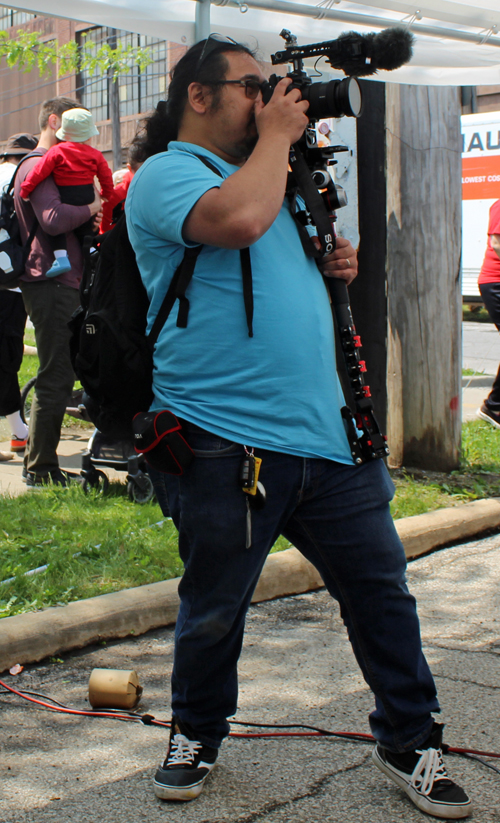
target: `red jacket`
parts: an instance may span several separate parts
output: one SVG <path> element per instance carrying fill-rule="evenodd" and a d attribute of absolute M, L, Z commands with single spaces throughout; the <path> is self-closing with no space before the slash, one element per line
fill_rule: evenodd
<path fill-rule="evenodd" d="M 486 253 L 478 281 L 481 284 L 500 281 L 500 259 L 491 246 L 490 235 L 500 235 L 500 199 L 491 206 L 489 214 L 488 241 Z"/>
<path fill-rule="evenodd" d="M 133 177 L 133 172 L 127 171 L 122 180 L 114 189 L 113 193 L 106 203 L 103 203 L 102 209 L 103 215 L 99 231 L 101 234 L 111 229 L 114 224 L 113 219 L 113 211 L 118 204 L 125 201 L 125 200 L 130 183 Z"/>
<path fill-rule="evenodd" d="M 109 199 L 113 192 L 113 183 L 111 171 L 101 152 L 87 144 L 65 141 L 51 148 L 43 158 L 28 175 L 21 188 L 21 198 L 28 198 L 36 186 L 52 174 L 57 186 L 75 186 L 92 184 L 96 175 L 102 187 L 102 196 Z"/>

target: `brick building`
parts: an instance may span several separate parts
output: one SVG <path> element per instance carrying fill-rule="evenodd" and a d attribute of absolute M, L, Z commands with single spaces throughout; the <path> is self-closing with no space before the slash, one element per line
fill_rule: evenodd
<path fill-rule="evenodd" d="M 98 70 L 91 76 L 87 71 L 74 75 L 59 76 L 56 66 L 51 67 L 50 74 L 41 77 L 36 69 L 26 73 L 17 68 L 9 68 L 3 59 L 0 64 L 0 148 L 4 144 L 9 135 L 20 132 L 38 133 L 38 111 L 44 99 L 60 95 L 74 97 L 84 106 L 90 109 L 100 132 L 99 137 L 94 138 L 93 144 L 102 151 L 112 167 L 112 151 L 110 78 Z M 151 110 L 166 93 L 169 71 L 185 50 L 185 46 L 146 36 L 117 31 L 117 40 L 123 44 L 150 48 L 153 62 L 141 72 L 136 66 L 118 79 L 122 146 L 126 147 L 135 134 L 140 117 Z M 71 40 L 95 43 L 97 47 L 108 40 L 113 30 L 53 17 L 38 16 L 0 6 L 0 30 L 5 30 L 10 37 L 15 37 L 18 31 L 39 32 L 43 40 L 56 39 L 61 45 Z"/>

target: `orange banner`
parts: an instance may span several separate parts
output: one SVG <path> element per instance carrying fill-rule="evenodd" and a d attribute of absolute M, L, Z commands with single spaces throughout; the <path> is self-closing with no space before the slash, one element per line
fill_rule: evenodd
<path fill-rule="evenodd" d="M 486 155 L 464 158 L 462 160 L 462 200 L 500 199 L 500 155 Z"/>

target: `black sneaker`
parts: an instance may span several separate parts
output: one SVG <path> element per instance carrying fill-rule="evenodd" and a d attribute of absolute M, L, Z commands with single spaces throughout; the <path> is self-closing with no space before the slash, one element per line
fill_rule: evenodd
<path fill-rule="evenodd" d="M 72 481 L 81 481 L 80 475 L 72 472 L 57 469 L 43 475 L 30 471 L 26 471 L 26 487 L 37 487 L 49 485 L 55 485 L 63 487 L 67 487 Z"/>
<path fill-rule="evenodd" d="M 481 407 L 476 410 L 476 416 L 485 421 L 489 423 L 498 429 L 500 429 L 500 414 L 493 411 L 487 407 L 485 403 Z"/>
<path fill-rule="evenodd" d="M 373 762 L 382 772 L 404 790 L 415 805 L 422 811 L 439 818 L 448 819 L 460 819 L 468 816 L 471 811 L 471 802 L 464 790 L 448 777 L 442 758 L 442 740 L 443 724 L 434 723 L 433 729 L 427 741 L 418 749 L 401 754 L 392 753 L 378 744 L 372 752 Z"/>
<path fill-rule="evenodd" d="M 155 795 L 162 800 L 181 801 L 188 801 L 197 798 L 202 791 L 205 780 L 215 765 L 219 749 L 207 746 L 196 740 L 196 733 L 189 725 L 182 722 L 175 716 L 172 720 L 167 756 L 162 766 L 158 768 L 154 780 L 154 787 Z"/>

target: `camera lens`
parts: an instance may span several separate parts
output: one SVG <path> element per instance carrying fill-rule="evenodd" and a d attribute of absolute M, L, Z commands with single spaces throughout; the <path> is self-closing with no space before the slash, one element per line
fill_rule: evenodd
<path fill-rule="evenodd" d="M 361 91 L 358 81 L 353 77 L 347 77 L 341 80 L 332 80 L 326 83 L 314 83 L 302 89 L 303 98 L 308 100 L 310 105 L 307 114 L 311 119 L 319 119 L 333 117 L 339 117 L 343 115 L 358 117 L 361 112 Z"/>

